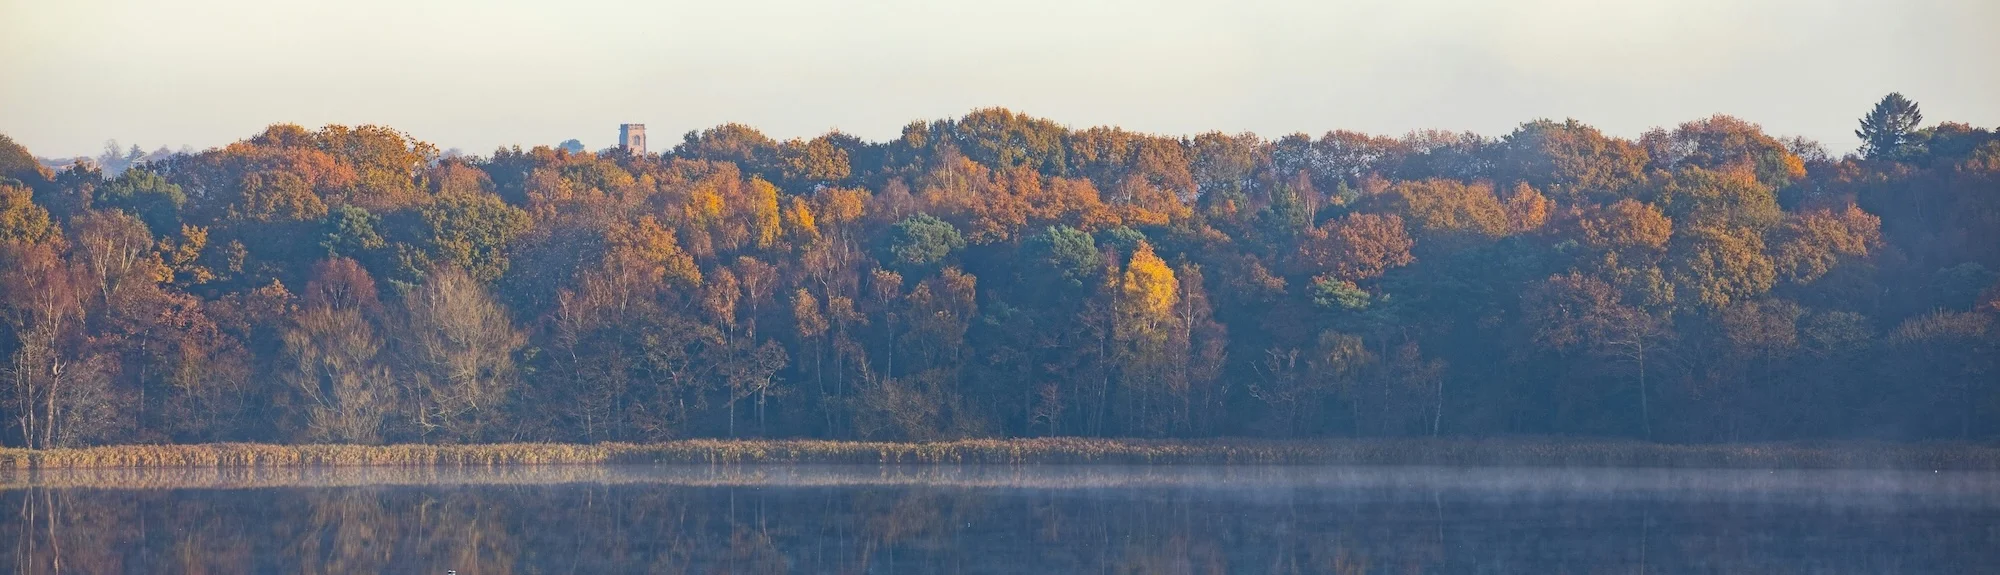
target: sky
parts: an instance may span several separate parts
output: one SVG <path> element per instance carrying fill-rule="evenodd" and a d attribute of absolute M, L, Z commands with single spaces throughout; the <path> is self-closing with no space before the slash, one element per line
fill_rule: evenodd
<path fill-rule="evenodd" d="M 1501 136 L 1526 120 L 1574 118 L 1624 137 L 1722 112 L 1762 124 L 1771 134 L 1813 137 L 1837 154 L 1853 150 L 1855 120 L 1884 94 L 1897 90 L 1921 103 L 1928 123 L 1947 120 L 2000 127 L 2000 3 L 1993 0 L 1007 0 L 711 0 L 706 2 L 589 0 L 0 0 L 0 130 L 44 157 L 96 155 L 110 139 L 147 148 L 213 147 L 251 136 L 272 123 L 388 125 L 448 149 L 483 155 L 502 145 L 545 145 L 576 137 L 593 150 L 615 144 L 618 123 L 646 123 L 656 152 L 678 141 L 681 133 L 729 122 L 749 124 L 776 138 L 809 137 L 836 129 L 876 141 L 895 137 L 910 121 L 956 117 L 979 107 L 1006 107 L 1077 128 L 1105 125 L 1165 134 L 1250 131 L 1269 137 L 1343 129 L 1390 135 L 1431 128 Z"/>

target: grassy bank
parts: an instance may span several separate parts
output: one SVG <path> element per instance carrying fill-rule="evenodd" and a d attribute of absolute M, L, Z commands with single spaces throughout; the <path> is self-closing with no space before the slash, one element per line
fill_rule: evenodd
<path fill-rule="evenodd" d="M 899 443 L 804 440 L 693 440 L 640 444 L 329 445 L 210 444 L 188 445 L 138 445 L 46 450 L 0 449 L 0 469 L 309 467 L 314 466 L 483 466 L 672 463 L 783 463 L 1196 464 L 1299 464 L 1724 468 L 1807 468 L 2000 470 L 2000 448 L 1979 445 L 1854 443 L 1709 445 L 1671 445 L 1636 442 L 1587 442 L 1540 440 L 1320 440 L 1316 441 L 1210 440 L 1124 440 L 1063 438 Z"/>

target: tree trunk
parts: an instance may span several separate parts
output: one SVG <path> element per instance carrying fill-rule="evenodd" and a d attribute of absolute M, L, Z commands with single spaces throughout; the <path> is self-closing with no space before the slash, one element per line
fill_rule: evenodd
<path fill-rule="evenodd" d="M 1646 362 L 1646 353 L 1642 343 L 1638 355 L 1638 366 L 1640 401 L 1642 416 L 1642 425 L 1645 437 L 1648 441 L 1652 440 L 1652 430 L 1650 424 Z"/>
<path fill-rule="evenodd" d="M 1100 379 L 1099 399 L 1096 416 L 1091 424 L 1093 428 L 1092 435 L 1101 437 L 1104 433 L 1104 421 L 1109 400 L 1108 398 L 1110 373 L 1107 365 L 1108 361 L 1108 344 L 1109 332 L 1107 331 L 1105 337 L 1100 339 L 1099 361 Z"/>
<path fill-rule="evenodd" d="M 1350 405 L 1352 413 L 1352 422 L 1354 429 L 1354 438 L 1360 438 L 1364 432 L 1361 416 L 1361 410 L 1358 392 L 1348 402 Z"/>
<path fill-rule="evenodd" d="M 895 338 L 895 331 L 893 317 L 893 313 L 889 314 L 885 314 L 885 322 L 884 326 L 886 335 L 885 358 L 883 374 L 885 380 L 894 378 L 893 363 L 895 348 L 894 342 Z"/>
<path fill-rule="evenodd" d="M 1441 375 L 1436 376 L 1435 391 L 1435 405 L 1433 423 L 1431 431 L 1431 437 L 1438 437 L 1441 424 L 1443 401 L 1443 385 L 1444 379 Z"/>
<path fill-rule="evenodd" d="M 51 375 L 46 397 L 46 413 L 43 425 L 43 437 L 40 448 L 46 449 L 52 446 L 53 432 L 57 418 L 57 397 L 61 382 L 63 368 L 58 360 L 50 367 Z"/>
<path fill-rule="evenodd" d="M 1970 423 L 1974 413 L 1974 403 L 1971 383 L 1963 380 L 1960 385 L 1962 393 L 1961 430 L 1961 439 L 1970 441 Z"/>

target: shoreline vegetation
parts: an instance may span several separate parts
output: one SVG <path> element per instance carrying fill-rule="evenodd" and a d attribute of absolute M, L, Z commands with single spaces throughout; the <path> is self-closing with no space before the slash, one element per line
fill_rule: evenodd
<path fill-rule="evenodd" d="M 1684 469 L 1593 467 L 1452 467 L 1265 465 L 935 465 L 797 464 L 774 463 L 734 465 L 561 465 L 442 467 L 437 466 L 72 468 L 31 471 L 0 470 L 0 492 L 42 489 L 316 489 L 389 486 L 590 486 L 837 488 L 941 488 L 1058 490 L 1217 487 L 1240 492 L 1298 489 L 1419 493 L 1446 491 L 1558 491 L 1572 495 L 1615 493 L 1756 494 L 1772 497 L 1848 500 L 1856 498 L 1908 497 L 1983 506 L 2000 506 L 2000 474 L 1981 472 L 1934 473 L 1927 471 L 1867 469 Z"/>
<path fill-rule="evenodd" d="M 1351 465 L 1692 468 L 1879 469 L 1979 471 L 2000 471 L 2000 447 L 1952 443 L 1897 444 L 1877 443 L 1664 444 L 1635 442 L 1492 439 L 1258 440 L 1243 439 L 1161 440 L 1045 438 L 1041 439 L 980 439 L 918 443 L 805 440 L 687 440 L 640 444 L 614 443 L 590 444 L 524 443 L 443 445 L 286 445 L 231 443 L 175 445 L 130 445 L 46 450 L 0 449 L 0 471 L 91 469 L 382 467 L 483 467 L 569 465 L 810 463 L 817 464 L 924 464 Z"/>

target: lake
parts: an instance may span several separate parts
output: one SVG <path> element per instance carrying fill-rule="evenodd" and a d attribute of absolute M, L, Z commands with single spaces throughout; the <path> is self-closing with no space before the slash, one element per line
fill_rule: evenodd
<path fill-rule="evenodd" d="M 450 470 L 386 468 L 0 472 L 0 571 L 15 573 L 459 573 L 463 575 L 557 573 L 1975 573 L 2000 571 L 2000 474 L 1857 471 L 1660 470 L 1255 466 L 668 466 L 561 466 Z"/>

